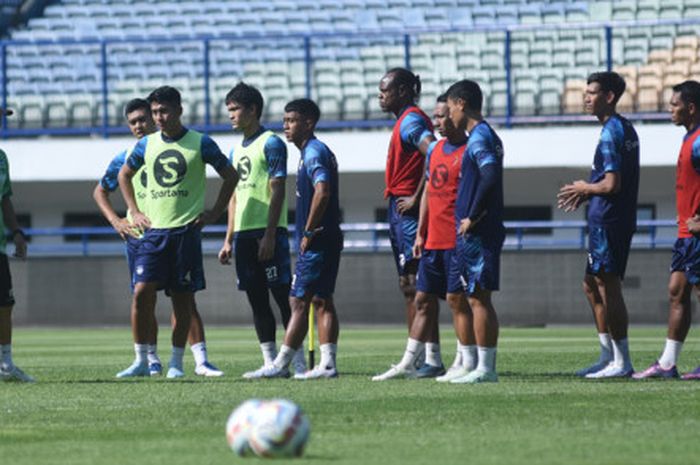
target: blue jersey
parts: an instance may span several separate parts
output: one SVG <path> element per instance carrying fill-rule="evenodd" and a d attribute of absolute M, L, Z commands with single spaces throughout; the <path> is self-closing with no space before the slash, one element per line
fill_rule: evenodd
<path fill-rule="evenodd" d="M 227 158 L 221 151 L 216 143 L 208 135 L 202 135 L 200 150 L 202 161 L 212 166 L 218 173 L 230 164 Z M 157 137 L 157 133 L 144 137 L 139 140 L 127 160 L 127 164 L 132 170 L 137 171 L 145 164 L 145 154 L 147 142 L 149 137 Z M 175 142 L 169 139 L 163 133 L 159 133 L 165 142 Z M 185 136 L 189 130 L 184 127 L 181 138 Z"/>
<path fill-rule="evenodd" d="M 265 142 L 264 149 L 264 154 L 268 169 L 268 174 L 270 178 L 287 178 L 287 146 L 277 135 L 273 135 Z M 267 130 L 262 126 L 256 133 L 249 138 L 245 138 L 242 142 L 243 147 L 247 147 L 252 143 L 262 134 Z M 230 162 L 233 163 L 234 159 L 234 149 L 230 150 L 229 157 Z"/>
<path fill-rule="evenodd" d="M 474 221 L 478 220 L 471 232 L 479 235 L 502 234 L 503 230 L 503 157 L 504 153 L 502 142 L 495 132 L 485 121 L 481 121 L 470 132 L 466 148 L 463 155 L 455 210 L 456 224 L 458 229 L 461 219 L 470 218 Z M 483 192 L 484 182 L 483 173 L 487 168 L 491 173 L 489 182 L 494 183 L 487 191 Z M 482 199 L 478 198 L 482 194 L 486 194 Z"/>
<path fill-rule="evenodd" d="M 596 183 L 602 180 L 607 172 L 616 172 L 620 178 L 621 188 L 617 193 L 603 196 L 599 195 L 593 196 L 590 201 L 587 217 L 589 225 L 594 227 L 615 226 L 634 229 L 636 225 L 636 217 L 639 177 L 639 142 L 638 137 L 631 123 L 620 115 L 615 114 L 608 119 L 603 126 L 599 142 L 595 154 L 589 183 Z"/>
<path fill-rule="evenodd" d="M 100 180 L 100 184 L 107 192 L 114 192 L 119 187 L 118 174 L 126 159 L 128 151 L 124 150 L 114 157 L 110 163 L 104 175 Z"/>
<path fill-rule="evenodd" d="M 417 113 L 411 112 L 406 115 L 401 122 L 399 130 L 403 148 L 408 151 L 413 151 L 418 150 L 420 143 L 425 137 L 432 136 L 433 132 L 427 120 L 423 118 Z"/>
<path fill-rule="evenodd" d="M 330 190 L 330 197 L 321 221 L 318 227 L 324 228 L 314 238 L 311 243 L 311 250 L 320 250 L 337 244 L 341 237 L 340 226 L 340 218 L 338 172 L 336 157 L 326 145 L 313 136 L 302 149 L 297 175 L 296 194 L 296 241 L 300 244 L 311 209 L 312 200 L 315 190 L 315 185 L 320 182 L 326 182 Z"/>

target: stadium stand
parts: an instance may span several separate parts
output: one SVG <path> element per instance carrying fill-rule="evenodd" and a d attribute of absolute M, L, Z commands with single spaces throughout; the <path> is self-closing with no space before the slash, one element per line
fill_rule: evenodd
<path fill-rule="evenodd" d="M 514 116 L 581 114 L 581 78 L 607 66 L 606 32 L 604 26 L 576 28 L 571 22 L 633 21 L 639 24 L 613 25 L 612 55 L 614 67 L 624 74 L 629 84 L 621 106 L 626 111 L 657 112 L 665 105 L 669 87 L 680 80 L 699 75 L 698 44 L 699 23 L 652 23 L 659 20 L 680 20 L 700 17 L 700 0 L 585 0 L 371 0 L 163 1 L 144 3 L 128 0 L 64 0 L 47 6 L 42 15 L 10 30 L 5 48 L 8 103 L 18 110 L 17 128 L 120 125 L 123 102 L 167 82 L 180 88 L 185 96 L 187 123 L 224 123 L 226 116 L 220 97 L 240 78 L 260 87 L 269 103 L 264 119 L 278 119 L 286 99 L 307 95 L 304 35 L 308 35 L 312 61 L 310 95 L 318 100 L 326 119 L 352 121 L 384 118 L 376 104 L 377 81 L 388 67 L 405 65 L 405 35 L 409 33 L 410 65 L 424 80 L 424 100 L 431 101 L 450 83 L 465 76 L 476 79 L 484 85 L 488 115 L 505 115 L 511 109 Z M 102 52 L 106 59 L 109 119 L 104 116 L 102 90 Z M 510 32 L 510 87 L 507 82 L 505 28 L 521 25 Z M 208 90 L 212 104 L 207 108 L 204 91 Z M 433 28 L 447 32 L 421 32 Z M 103 51 L 100 41 L 108 41 Z"/>

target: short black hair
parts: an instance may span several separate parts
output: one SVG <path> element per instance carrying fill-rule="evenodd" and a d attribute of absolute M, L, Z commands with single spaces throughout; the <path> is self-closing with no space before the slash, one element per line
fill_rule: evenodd
<path fill-rule="evenodd" d="M 230 90 L 226 95 L 225 102 L 227 105 L 232 102 L 240 103 L 244 108 L 249 108 L 254 105 L 256 106 L 256 110 L 257 118 L 260 119 L 262 115 L 264 100 L 262 95 L 257 88 L 244 82 L 240 82 Z"/>
<path fill-rule="evenodd" d="M 700 110 L 700 82 L 693 80 L 687 80 L 683 82 L 672 87 L 673 92 L 679 93 L 681 101 L 685 104 L 693 103 L 696 107 L 699 112 Z"/>
<path fill-rule="evenodd" d="M 416 100 L 420 95 L 422 87 L 420 76 L 405 68 L 397 67 L 387 71 L 386 75 L 393 75 L 392 85 L 397 87 L 404 86 L 407 90 L 412 100 Z"/>
<path fill-rule="evenodd" d="M 161 86 L 156 89 L 150 93 L 146 100 L 147 100 L 149 104 L 153 103 L 157 103 L 168 104 L 177 107 L 181 106 L 181 97 L 180 93 L 176 88 L 169 86 Z"/>
<path fill-rule="evenodd" d="M 596 83 L 600 84 L 600 90 L 605 93 L 610 92 L 614 93 L 614 98 L 612 105 L 616 105 L 626 89 L 626 84 L 622 76 L 615 72 L 609 71 L 605 71 L 603 72 L 595 72 L 589 75 L 587 80 L 587 84 Z"/>
<path fill-rule="evenodd" d="M 447 98 L 454 100 L 461 99 L 466 103 L 469 109 L 480 112 L 482 110 L 483 100 L 483 95 L 479 85 L 474 81 L 467 79 L 465 79 L 452 84 L 446 92 Z"/>
<path fill-rule="evenodd" d="M 448 98 L 447 93 L 443 93 L 439 95 L 436 100 L 439 103 L 446 103 Z"/>
<path fill-rule="evenodd" d="M 124 109 L 124 116 L 127 117 L 131 113 L 135 111 L 143 109 L 145 111 L 150 114 L 151 110 L 150 104 L 147 100 L 140 98 L 136 98 L 129 101 L 126 105 Z"/>
<path fill-rule="evenodd" d="M 317 104 L 311 99 L 302 98 L 300 99 L 296 99 L 289 102 L 285 105 L 284 112 L 297 112 L 304 118 L 308 118 L 312 120 L 315 125 L 320 120 L 320 110 Z"/>

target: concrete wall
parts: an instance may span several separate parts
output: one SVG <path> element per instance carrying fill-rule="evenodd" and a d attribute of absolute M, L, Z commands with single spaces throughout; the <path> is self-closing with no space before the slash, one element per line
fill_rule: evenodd
<path fill-rule="evenodd" d="M 87 258 L 35 258 L 25 262 L 13 261 L 11 265 L 17 302 L 13 321 L 18 325 L 127 325 L 130 298 L 125 260 L 120 257 L 91 257 Z M 591 323 L 591 315 L 580 289 L 585 262 L 584 251 L 506 251 L 502 259 L 501 291 L 496 294 L 494 300 L 502 325 L 529 325 Z M 336 295 L 341 323 L 402 323 L 404 312 L 393 262 L 388 254 L 355 254 L 345 253 L 342 260 Z M 625 285 L 625 296 L 632 323 L 665 324 L 667 311 L 666 291 L 670 254 L 669 250 L 632 250 Z M 205 256 L 208 289 L 197 294 L 198 306 L 206 324 L 253 324 L 244 293 L 235 290 L 234 268 L 220 266 L 214 256 Z M 169 311 L 167 299 L 159 296 L 158 313 L 160 322 L 166 324 Z M 441 321 L 450 322 L 450 315 L 443 303 Z"/>

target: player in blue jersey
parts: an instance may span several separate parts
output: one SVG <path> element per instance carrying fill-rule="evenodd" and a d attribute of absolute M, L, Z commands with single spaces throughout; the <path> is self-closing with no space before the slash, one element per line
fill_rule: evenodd
<path fill-rule="evenodd" d="M 213 222 L 222 215 L 238 180 L 238 174 L 211 138 L 183 126 L 181 121 L 182 109 L 180 93 L 172 87 L 164 86 L 153 91 L 148 97 L 153 117 L 160 131 L 140 139 L 118 175 L 119 184 L 132 219 L 133 226 L 144 233 L 134 257 L 134 289 L 132 302 L 136 315 L 133 333 L 136 346 L 136 361 L 121 374 L 139 375 L 148 373 L 146 342 L 155 307 L 156 291 L 160 288 L 168 289 L 173 300 L 184 304 L 174 306 L 176 314 L 172 337 L 172 353 L 167 374 L 168 379 L 184 377 L 183 356 L 191 319 L 191 309 L 185 302 L 193 302 L 193 293 L 205 287 L 201 245 L 201 227 Z M 214 207 L 205 211 L 206 164 L 211 165 L 223 179 Z M 147 189 L 142 203 L 136 201 L 132 179 L 144 165 L 147 178 Z"/>
<path fill-rule="evenodd" d="M 429 146 L 435 139 L 430 118 L 415 104 L 421 92 L 421 82 L 419 76 L 404 68 L 392 68 L 381 78 L 379 85 L 379 105 L 383 111 L 393 114 L 397 119 L 393 129 L 388 151 L 385 175 L 385 188 L 384 195 L 388 202 L 388 220 L 390 227 L 389 234 L 395 262 L 399 276 L 399 285 L 405 299 L 407 323 L 410 332 L 415 315 L 416 275 L 418 268 L 418 259 L 413 256 L 413 246 L 416 236 L 419 206 L 424 184 L 425 157 Z M 439 343 L 439 334 L 435 331 L 429 337 L 425 347 L 425 363 L 435 367 L 442 366 Z M 419 361 L 424 357 L 419 356 Z"/>
<path fill-rule="evenodd" d="M 296 379 L 332 378 L 337 376 L 336 355 L 339 327 L 333 298 L 343 242 L 340 221 L 338 171 L 336 157 L 327 146 L 315 137 L 314 130 L 320 116 L 318 106 L 310 99 L 300 99 L 289 102 L 285 108 L 284 123 L 285 137 L 302 151 L 297 175 L 296 234 L 298 254 L 290 296 L 292 315 L 279 353 L 272 366 L 265 370 L 264 377 L 288 377 L 288 366 L 293 357 L 301 348 L 308 329 L 308 309 L 312 302 L 316 311 L 321 355 L 318 365 L 305 373 L 295 375 Z"/>
<path fill-rule="evenodd" d="M 118 154 L 110 163 L 105 174 L 97 184 L 93 192 L 93 197 L 103 215 L 126 243 L 126 253 L 133 290 L 133 255 L 138 247 L 139 239 L 132 236 L 132 227 L 128 218 L 123 218 L 115 211 L 109 198 L 111 192 L 115 191 L 118 186 L 118 173 L 128 157 L 130 150 L 125 150 Z M 195 361 L 195 374 L 204 376 L 215 377 L 222 376 L 223 372 L 211 364 L 208 360 L 203 324 L 194 300 L 190 303 L 192 314 L 192 320 L 189 332 L 189 341 Z M 131 133 L 138 139 L 155 132 L 156 128 L 151 113 L 150 103 L 143 99 L 133 99 L 127 103 L 124 114 Z M 150 376 L 156 376 L 162 374 L 162 365 L 157 353 L 157 343 L 158 327 L 155 315 L 151 326 L 148 344 L 148 359 Z M 144 172 L 134 181 L 143 184 L 136 194 L 138 202 L 144 194 L 146 176 Z M 132 325 L 136 316 L 132 308 L 131 317 Z M 174 306 L 179 302 L 173 301 Z"/>
<path fill-rule="evenodd" d="M 219 253 L 219 259 L 222 264 L 229 264 L 234 256 L 238 289 L 245 291 L 253 314 L 255 328 L 263 357 L 263 364 L 261 368 L 242 374 L 245 379 L 261 378 L 263 368 L 271 364 L 277 355 L 276 338 L 276 321 L 270 302 L 270 293 L 277 304 L 285 329 L 290 317 L 289 294 L 291 279 L 290 253 L 287 225 L 286 181 L 287 177 L 287 146 L 276 134 L 260 125 L 264 101 L 259 89 L 242 82 L 231 89 L 226 98 L 226 103 L 233 128 L 243 133 L 243 140 L 231 150 L 230 160 L 240 174 L 241 178 L 229 203 L 228 212 L 228 225 L 224 243 Z M 303 350 L 294 359 L 294 370 L 303 374 L 306 370 Z"/>
<path fill-rule="evenodd" d="M 628 328 L 628 315 L 621 289 L 633 234 L 636 228 L 636 220 L 639 177 L 639 140 L 631 123 L 616 112 L 616 105 L 625 90 L 626 84 L 621 76 L 613 72 L 592 73 L 588 78 L 584 101 L 586 111 L 596 117 L 603 126 L 593 162 L 592 170 L 589 181 L 578 180 L 561 188 L 558 194 L 558 206 L 566 211 L 573 211 L 586 201 L 589 201 L 587 216 L 588 228 L 588 259 L 583 286 L 586 297 L 592 309 L 599 337 L 601 351 L 598 361 L 588 367 L 578 371 L 577 375 L 589 378 L 631 377 L 633 369 L 629 354 L 627 334 Z"/>
<path fill-rule="evenodd" d="M 12 283 L 8 260 L 5 250 L 6 241 L 5 230 L 10 229 L 15 248 L 14 256 L 25 260 L 27 252 L 26 238 L 19 226 L 11 199 L 12 193 L 9 171 L 9 164 L 5 153 L 0 149 L 0 289 L 0 381 L 34 382 L 34 379 L 14 364 L 12 356 L 12 311 L 15 301 L 12 289 Z M 0 107 L 0 116 L 13 114 L 10 110 Z"/>
<path fill-rule="evenodd" d="M 464 383 L 471 384 L 497 381 L 496 364 L 496 354 L 499 330 L 498 320 L 491 298 L 492 292 L 499 289 L 500 269 L 500 256 L 505 236 L 503 221 L 503 145 L 496 133 L 484 119 L 481 113 L 483 98 L 479 85 L 475 81 L 463 80 L 452 85 L 447 91 L 450 120 L 457 130 L 469 132 L 469 139 L 462 159 L 455 211 L 457 238 L 452 264 L 456 269 L 450 271 L 458 274 L 472 312 L 478 360 L 476 368 L 463 376 L 451 379 L 451 383 Z M 459 297 L 452 294 L 448 300 Z"/>

